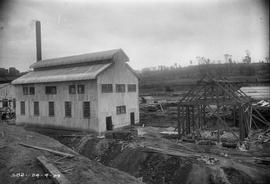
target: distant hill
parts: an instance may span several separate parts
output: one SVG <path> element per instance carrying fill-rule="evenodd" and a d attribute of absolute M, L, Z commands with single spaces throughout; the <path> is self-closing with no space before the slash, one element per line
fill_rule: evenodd
<path fill-rule="evenodd" d="M 207 73 L 211 74 L 213 76 L 218 78 L 223 77 L 229 78 L 229 80 L 235 81 L 245 85 L 253 83 L 257 83 L 270 84 L 270 63 L 252 63 L 248 64 L 244 63 L 230 63 L 232 64 L 226 63 L 228 64 L 206 64 L 196 65 L 184 67 L 175 66 L 169 67 L 158 67 L 154 69 L 144 69 L 139 72 L 140 78 L 140 92 L 144 93 L 156 91 L 177 91 L 195 84 L 197 80 L 198 80 Z"/>

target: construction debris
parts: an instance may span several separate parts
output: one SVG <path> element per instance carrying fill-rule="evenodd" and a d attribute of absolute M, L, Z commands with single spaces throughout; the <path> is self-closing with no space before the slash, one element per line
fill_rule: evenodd
<path fill-rule="evenodd" d="M 213 157 L 205 156 L 202 157 L 197 159 L 204 162 L 209 165 L 213 165 L 218 163 L 219 161 L 219 160 Z"/>
<path fill-rule="evenodd" d="M 263 100 L 260 101 L 255 104 L 256 106 L 265 107 L 270 107 L 270 102 Z"/>
<path fill-rule="evenodd" d="M 53 180 L 56 184 L 71 184 L 68 179 L 66 179 L 64 175 L 58 170 L 56 166 L 49 161 L 45 156 L 38 156 L 37 159 L 39 161 L 46 172 L 50 173 L 50 175 Z"/>
<path fill-rule="evenodd" d="M 75 155 L 67 153 L 62 152 L 60 151 L 54 150 L 47 148 L 40 147 L 26 144 L 22 143 L 19 143 L 19 145 L 23 145 L 22 146 L 36 149 L 41 150 L 47 151 L 54 154 L 62 156 L 69 158 L 73 158 Z"/>

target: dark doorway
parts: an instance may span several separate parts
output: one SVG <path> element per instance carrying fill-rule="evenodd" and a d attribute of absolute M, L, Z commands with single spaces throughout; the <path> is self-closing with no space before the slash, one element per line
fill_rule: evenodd
<path fill-rule="evenodd" d="M 135 123 L 135 119 L 134 112 L 131 112 L 130 115 L 130 119 L 131 125 L 134 125 Z"/>
<path fill-rule="evenodd" d="M 112 120 L 111 116 L 107 117 L 106 118 L 106 129 L 108 130 L 112 130 L 113 129 Z"/>

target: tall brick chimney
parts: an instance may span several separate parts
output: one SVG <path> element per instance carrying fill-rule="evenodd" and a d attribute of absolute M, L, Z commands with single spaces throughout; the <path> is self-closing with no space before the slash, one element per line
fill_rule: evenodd
<path fill-rule="evenodd" d="M 36 58 L 37 62 L 41 60 L 42 60 L 41 44 L 41 26 L 40 21 L 36 21 Z"/>

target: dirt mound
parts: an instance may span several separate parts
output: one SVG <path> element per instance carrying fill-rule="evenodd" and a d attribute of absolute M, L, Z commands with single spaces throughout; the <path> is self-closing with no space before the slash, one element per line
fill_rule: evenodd
<path fill-rule="evenodd" d="M 101 138 L 89 135 L 78 138 L 72 136 L 67 138 L 57 137 L 61 142 L 65 141 L 71 147 L 79 151 L 79 153 L 93 160 L 95 160 L 107 166 L 113 167 L 130 174 L 149 184 L 158 183 L 163 184 L 184 183 L 193 184 L 197 183 L 204 184 L 224 184 L 245 183 L 260 181 L 257 183 L 267 183 L 270 175 L 269 170 L 269 166 L 255 163 L 252 160 L 250 153 L 225 148 L 215 145 L 202 145 L 182 142 L 178 142 L 172 139 L 164 139 L 160 132 L 166 130 L 156 127 L 140 127 L 141 135 L 143 136 L 134 137 L 131 139 L 122 138 L 124 134 L 120 134 L 120 140 L 118 135 L 111 138 Z"/>
<path fill-rule="evenodd" d="M 256 182 L 252 180 L 252 178 L 250 176 L 243 172 L 239 170 L 235 170 L 237 169 L 231 167 L 227 168 L 222 168 L 226 174 L 228 179 L 231 184 L 255 184 Z"/>
<path fill-rule="evenodd" d="M 6 184 L 13 183 L 38 184 L 36 183 L 51 184 L 53 179 L 44 177 L 45 173 L 37 161 L 37 156 L 43 155 L 51 161 L 55 163 L 59 170 L 64 167 L 72 168 L 71 172 L 63 174 L 72 183 L 106 183 L 110 184 L 115 183 L 115 184 L 124 183 L 122 184 L 131 183 L 140 183 L 136 178 L 118 170 L 113 168 L 107 167 L 95 161 L 92 161 L 85 157 L 77 153 L 55 140 L 46 136 L 37 133 L 24 130 L 23 127 L 4 125 L 0 123 L 0 131 L 2 134 L 0 140 L 0 183 Z M 68 153 L 71 153 L 77 155 L 73 158 L 69 158 L 62 159 L 60 163 L 55 162 L 59 157 L 51 153 L 44 151 L 20 146 L 18 143 L 25 143 Z"/>

